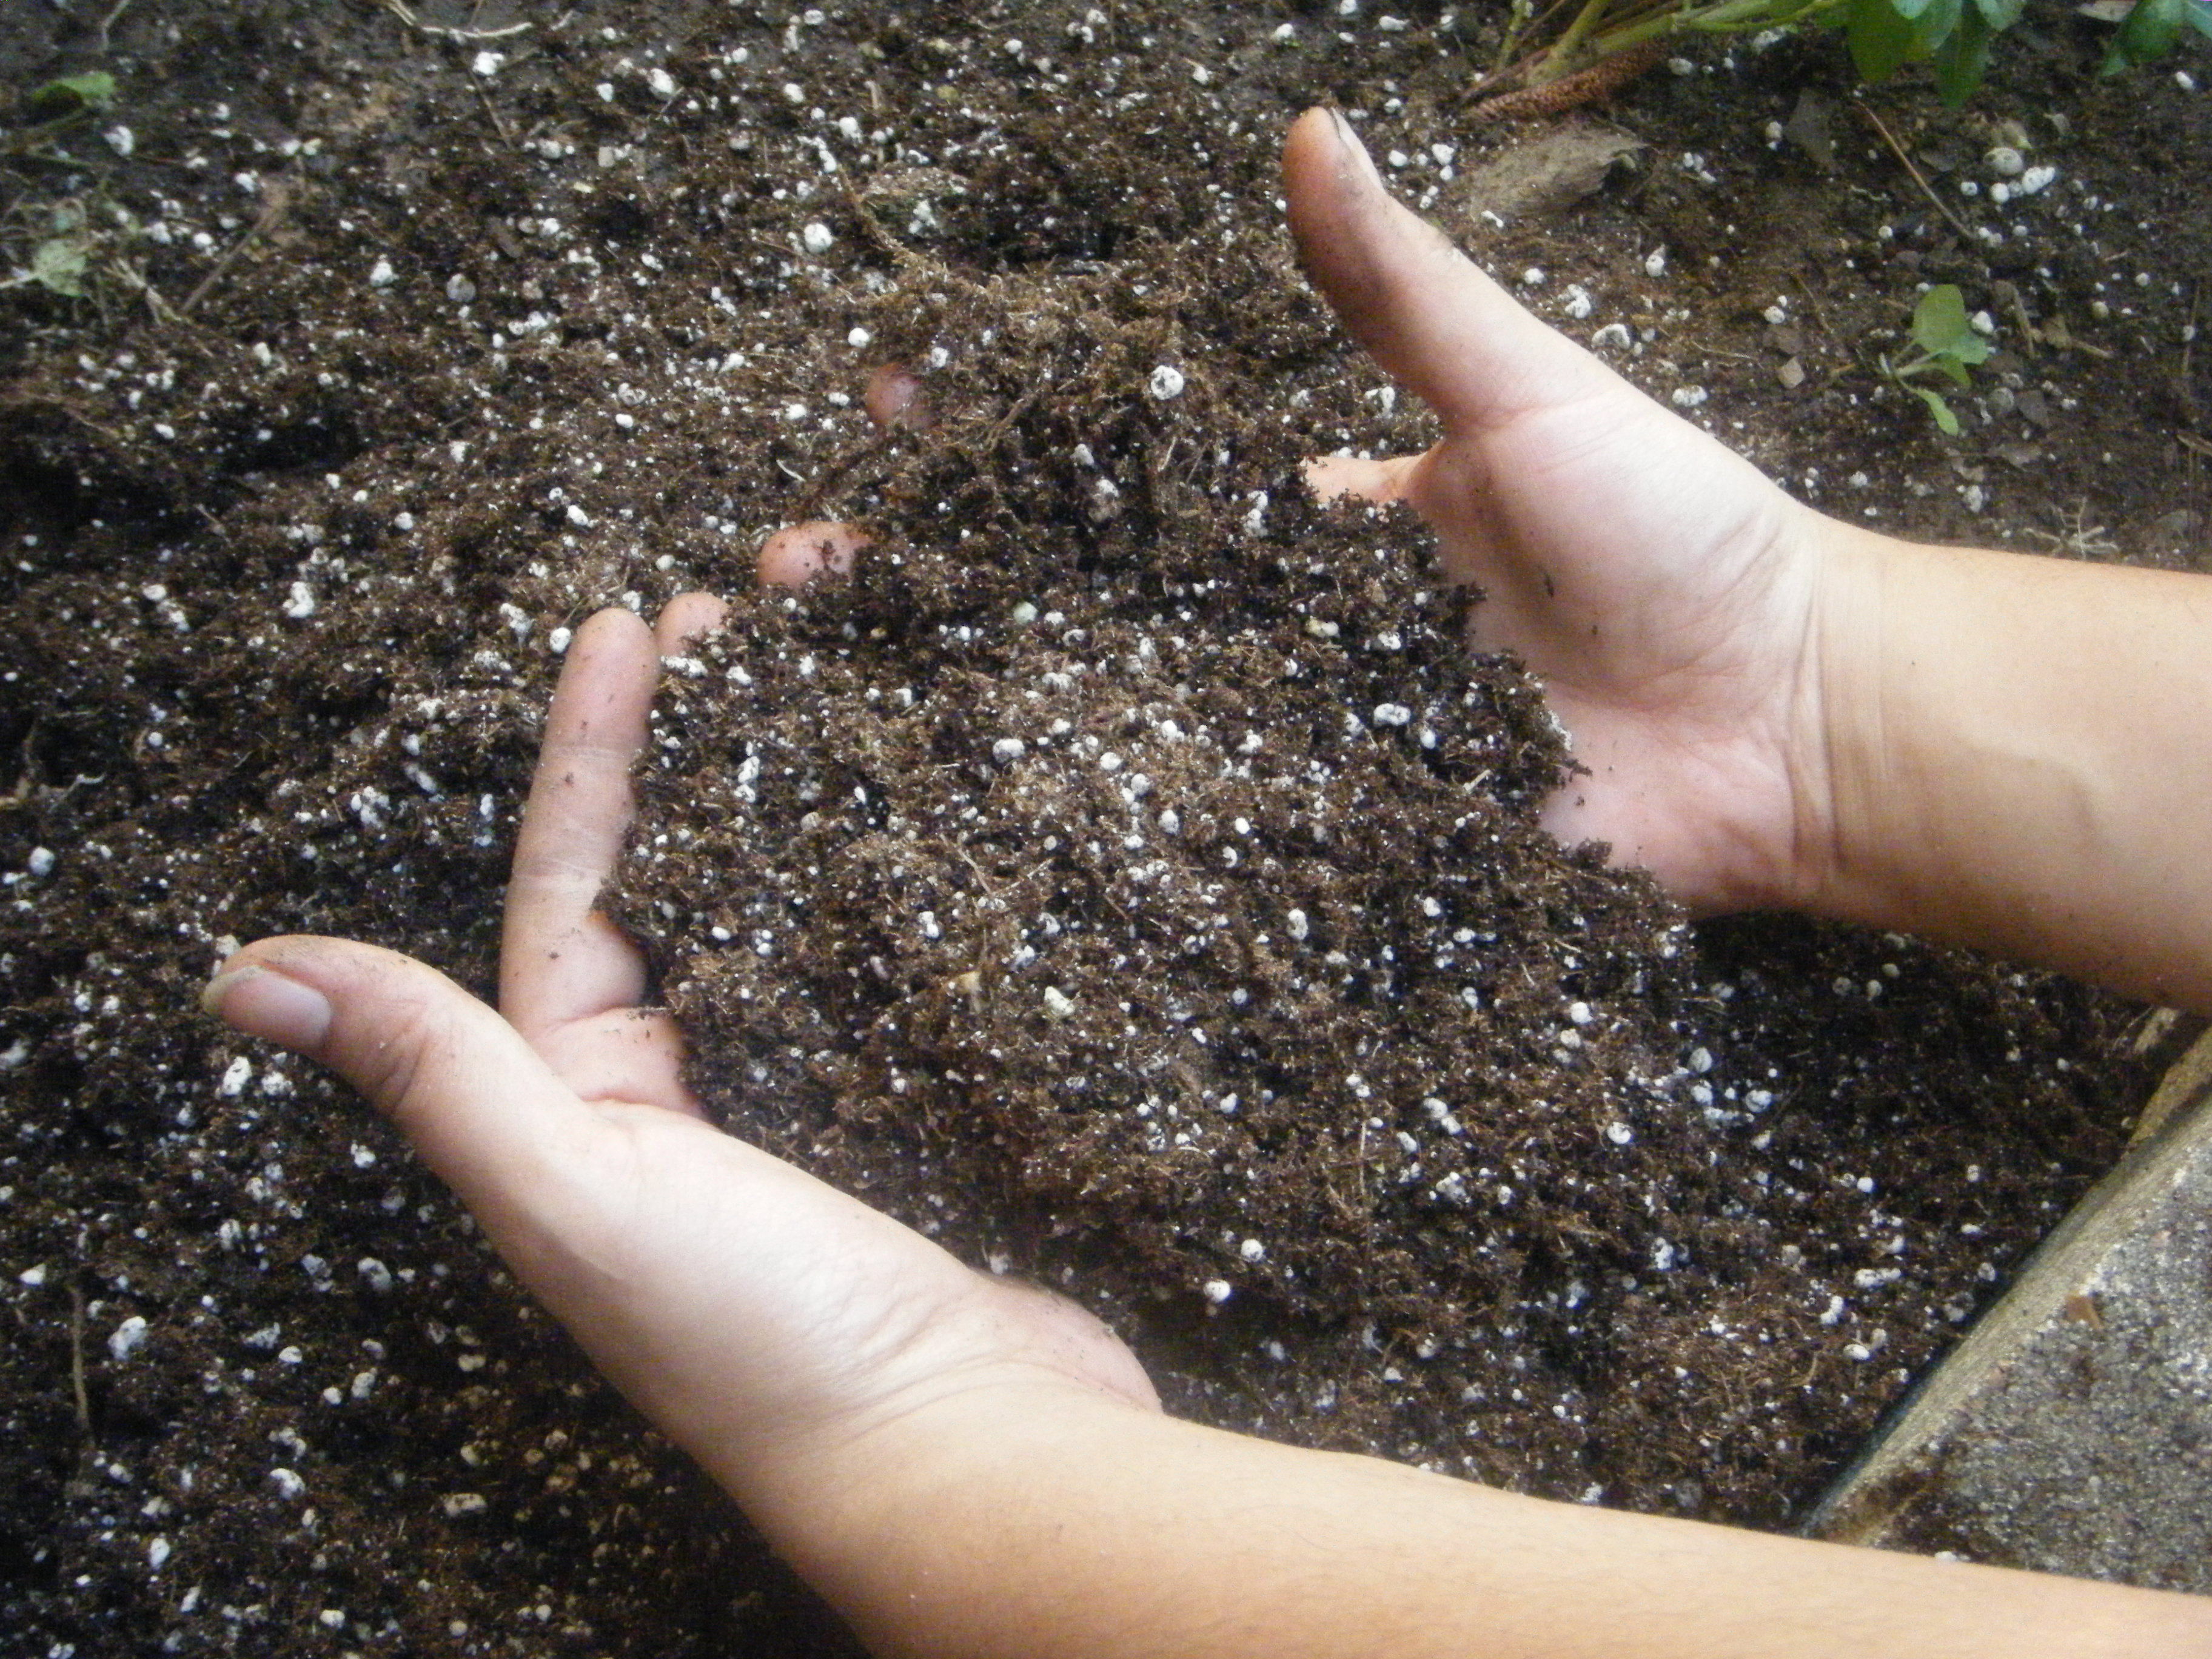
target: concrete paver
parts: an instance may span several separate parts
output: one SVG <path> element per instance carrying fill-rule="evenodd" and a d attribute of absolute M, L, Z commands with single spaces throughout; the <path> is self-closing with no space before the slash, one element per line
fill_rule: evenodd
<path fill-rule="evenodd" d="M 2203 1036 L 2173 1067 L 2138 1122 L 2137 1139 L 2118 1166 L 2058 1227 L 2000 1300 L 1929 1377 L 1806 1525 L 1811 1535 L 2178 1589 L 2212 1593 L 2212 1035 Z"/>

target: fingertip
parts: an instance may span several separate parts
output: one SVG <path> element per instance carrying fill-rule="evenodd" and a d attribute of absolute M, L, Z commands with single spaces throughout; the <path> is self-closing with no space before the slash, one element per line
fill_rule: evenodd
<path fill-rule="evenodd" d="M 653 629 L 658 653 L 663 657 L 680 655 L 706 636 L 720 629 L 727 616 L 727 605 L 719 596 L 703 591 L 690 591 L 672 597 L 662 610 Z"/>
<path fill-rule="evenodd" d="M 815 520 L 786 526 L 770 533 L 763 542 L 758 558 L 757 578 L 763 586 L 804 586 L 825 574 L 845 575 L 852 573 L 858 553 L 872 544 L 872 539 L 857 526 L 844 521 Z"/>
<path fill-rule="evenodd" d="M 863 407 L 875 426 L 886 430 L 902 427 L 917 430 L 927 429 L 933 419 L 920 378 L 901 363 L 886 362 L 872 370 L 863 391 Z"/>
<path fill-rule="evenodd" d="M 545 745 L 541 750 L 540 773 L 548 752 L 580 742 L 641 742 L 644 720 L 657 677 L 658 654 L 652 629 L 637 615 L 623 606 L 609 606 L 590 616 L 577 629 L 564 659 L 548 717 Z"/>
<path fill-rule="evenodd" d="M 1342 119 L 1334 110 L 1322 105 L 1308 107 L 1293 121 L 1285 136 L 1281 158 L 1285 183 L 1310 173 L 1315 167 L 1332 164 L 1342 147 Z"/>
<path fill-rule="evenodd" d="M 635 635 L 637 630 L 646 629 L 647 625 L 637 613 L 623 605 L 608 605 L 593 613 L 576 629 L 570 655 L 580 647 L 586 647 L 601 642 Z"/>
<path fill-rule="evenodd" d="M 1609 372 L 1527 311 L 1431 224 L 1392 196 L 1348 123 L 1333 111 L 1318 108 L 1299 118 L 1285 140 L 1283 163 L 1287 216 L 1301 264 L 1348 330 L 1392 377 L 1433 409 L 1453 434 L 1479 433 L 1532 407 L 1562 403 L 1612 384 Z"/>
<path fill-rule="evenodd" d="M 1341 113 L 1328 106 L 1310 107 L 1293 123 L 1285 140 L 1280 164 L 1291 227 L 1304 264 L 1322 281 L 1335 268 L 1328 257 L 1345 233 L 1344 217 L 1367 188 L 1383 189 L 1364 148 Z"/>

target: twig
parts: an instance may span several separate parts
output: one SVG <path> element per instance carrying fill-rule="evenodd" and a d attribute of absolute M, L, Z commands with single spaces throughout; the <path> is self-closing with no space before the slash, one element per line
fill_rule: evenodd
<path fill-rule="evenodd" d="M 465 28 L 430 24 L 422 21 L 405 0 L 384 0 L 385 8 L 405 25 L 422 33 L 458 42 L 471 43 L 507 39 L 526 32 L 535 27 L 532 21 L 526 21 L 495 29 Z"/>
<path fill-rule="evenodd" d="M 2177 431 L 2172 434 L 2184 447 L 2196 453 L 2212 458 L 2212 443 L 2191 434 Z"/>
<path fill-rule="evenodd" d="M 186 317 L 226 275 L 233 263 L 246 247 L 275 227 L 289 208 L 291 192 L 286 182 L 280 179 L 272 189 L 270 199 L 253 224 L 220 257 L 214 266 L 175 309 L 178 315 Z"/>
<path fill-rule="evenodd" d="M 1855 97 L 1853 101 L 1942 216 L 1947 220 L 1963 239 L 1971 244 L 1978 240 L 1972 230 L 1954 214 L 1929 184 L 1889 130 L 1863 100 Z"/>
<path fill-rule="evenodd" d="M 132 3 L 134 0 L 116 0 L 114 3 L 100 20 L 97 29 L 99 51 L 104 54 L 109 50 L 111 29 Z"/>
<path fill-rule="evenodd" d="M 472 83 L 482 104 L 500 137 L 511 149 L 515 147 L 515 141 L 509 129 L 490 99 L 482 79 L 471 76 Z"/>
<path fill-rule="evenodd" d="M 72 1306 L 71 1328 L 71 1378 L 76 1418 L 82 1430 L 88 1438 L 93 1431 L 83 1353 L 85 1306 L 82 1291 L 73 1284 L 70 1286 Z"/>

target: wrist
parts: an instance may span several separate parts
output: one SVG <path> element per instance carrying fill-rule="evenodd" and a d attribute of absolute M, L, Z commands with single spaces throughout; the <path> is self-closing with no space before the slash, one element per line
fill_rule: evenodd
<path fill-rule="evenodd" d="M 1784 846 L 1771 863 L 1776 876 L 1760 896 L 1759 908 L 1784 908 L 1852 919 L 1864 908 L 1860 892 L 1866 853 L 1887 833 L 1873 818 L 1892 793 L 1900 734 L 1895 726 L 1896 705 L 1886 653 L 1885 612 L 1899 584 L 1908 582 L 1919 550 L 1911 544 L 1808 512 L 1812 591 L 1803 641 L 1803 659 L 1788 722 L 1787 765 L 1793 814 Z"/>
<path fill-rule="evenodd" d="M 987 1462 L 1004 1437 L 1060 1434 L 1098 1423 L 1164 1421 L 1157 1394 L 1136 1358 L 1097 1318 L 1076 1304 L 1018 1282 L 975 1274 L 967 1294 L 945 1305 L 873 1364 L 868 1381 L 848 1380 L 835 1408 L 790 1413 L 780 1427 L 761 1423 L 756 1414 L 688 1444 L 706 1470 L 810 1578 L 868 1551 L 859 1540 L 884 1529 L 886 1516 L 928 1525 L 932 1491 L 945 1483 L 945 1471 Z"/>
<path fill-rule="evenodd" d="M 1083 1497 L 1135 1464 L 1155 1460 L 1161 1437 L 1200 1432 L 1148 1407 L 1049 1371 L 1007 1368 L 911 1396 L 849 1433 L 793 1449 L 765 1480 L 755 1470 L 742 1485 L 721 1480 L 779 1554 L 849 1621 L 874 1652 L 962 1650 L 965 1644 L 945 1639 L 963 1623 L 964 1605 L 998 1597 L 1012 1603 L 1052 1588 L 1035 1582 L 1039 1527 L 1052 1524 L 1057 1510 L 1088 1516 L 1096 1506 Z"/>
<path fill-rule="evenodd" d="M 2212 695 L 2203 577 L 2006 552 L 1912 544 L 1832 525 L 1826 547 L 1833 589 L 1824 608 L 1818 738 L 1823 807 L 1801 869 L 1799 907 L 1845 921 L 1899 929 L 2061 969 L 2126 994 L 2193 1006 L 2212 1006 L 2212 885 L 2200 879 L 2206 718 Z"/>

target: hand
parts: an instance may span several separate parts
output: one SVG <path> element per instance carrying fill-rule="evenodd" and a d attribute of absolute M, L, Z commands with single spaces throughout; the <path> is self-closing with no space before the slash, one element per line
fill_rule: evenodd
<path fill-rule="evenodd" d="M 1040 1389 L 1158 1407 L 1151 1386 L 1129 1352 L 1073 1304 L 971 1271 L 915 1233 L 705 1122 L 682 1079 L 680 1037 L 666 1013 L 638 1006 L 646 983 L 639 952 L 593 905 L 622 848 L 632 808 L 629 772 L 645 740 L 659 659 L 719 619 L 719 603 L 696 593 L 672 602 L 655 635 L 626 610 L 604 611 L 580 629 L 562 672 L 516 850 L 503 941 L 499 1015 L 427 966 L 368 945 L 302 936 L 258 941 L 227 962 L 206 991 L 204 1006 L 234 1026 L 331 1066 L 391 1116 L 469 1207 L 516 1273 L 642 1411 L 703 1464 L 795 1558 L 804 1560 L 819 1508 L 843 1497 L 822 1471 L 852 1465 L 854 1447 L 956 1396 Z"/>
<path fill-rule="evenodd" d="M 1545 807 L 1547 825 L 1565 840 L 1610 842 L 1617 861 L 1646 866 L 1692 908 L 1711 911 L 1799 899 L 1827 834 L 1821 651 L 1833 529 L 1714 439 L 1659 407 L 1590 356 L 1530 316 L 1431 227 L 1389 197 L 1349 125 L 1331 111 L 1312 110 L 1291 130 L 1283 161 L 1291 227 L 1305 267 L 1352 331 L 1400 385 L 1425 401 L 1443 422 L 1444 439 L 1424 455 L 1370 462 L 1330 457 L 1309 466 L 1316 493 L 1407 501 L 1436 530 L 1448 572 L 1484 590 L 1472 624 L 1478 646 L 1516 651 L 1538 676 L 1583 767 Z"/>

